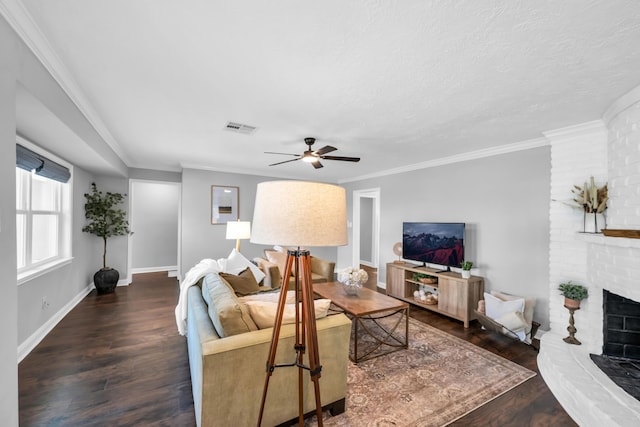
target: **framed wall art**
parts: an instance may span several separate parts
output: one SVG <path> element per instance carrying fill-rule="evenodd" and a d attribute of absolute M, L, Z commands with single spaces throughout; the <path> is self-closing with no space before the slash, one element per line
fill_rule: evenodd
<path fill-rule="evenodd" d="M 229 221 L 237 221 L 239 217 L 239 187 L 229 186 L 223 186 L 211 185 L 211 224 L 225 224 Z"/>

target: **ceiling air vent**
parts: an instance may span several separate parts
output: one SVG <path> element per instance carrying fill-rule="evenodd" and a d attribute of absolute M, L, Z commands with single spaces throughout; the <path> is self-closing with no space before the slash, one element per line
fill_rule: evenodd
<path fill-rule="evenodd" d="M 243 124 L 235 122 L 228 122 L 225 127 L 225 130 L 243 134 L 248 134 L 246 135 L 252 134 L 256 131 L 256 127 Z"/>

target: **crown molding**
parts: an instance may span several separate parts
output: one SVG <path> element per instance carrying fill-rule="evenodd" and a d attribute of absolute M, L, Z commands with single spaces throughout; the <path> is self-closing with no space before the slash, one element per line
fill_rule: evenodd
<path fill-rule="evenodd" d="M 620 113 L 628 108 L 632 105 L 640 101 L 640 85 L 639 85 L 617 99 L 612 104 L 605 112 L 603 116 L 603 119 L 606 124 L 608 124 Z"/>
<path fill-rule="evenodd" d="M 40 29 L 24 5 L 20 0 L 0 0 L 0 13 L 7 21 L 19 37 L 45 68 L 98 134 L 128 166 L 131 160 L 113 136 L 83 93 L 73 76 L 55 52 L 48 39 Z"/>
<path fill-rule="evenodd" d="M 565 142 L 569 142 L 578 138 L 582 138 L 600 133 L 607 135 L 608 131 L 604 121 L 600 119 L 579 124 L 548 131 L 543 132 L 543 135 L 548 138 L 551 144 L 556 144 Z"/>
<path fill-rule="evenodd" d="M 337 181 L 341 184 L 344 183 L 359 181 L 366 179 L 375 178 L 435 167 L 462 162 L 489 157 L 547 146 L 549 145 L 549 141 L 545 138 L 534 138 L 536 139 L 527 140 L 515 143 L 498 146 L 450 156 L 396 168 L 386 170 L 375 173 Z"/>

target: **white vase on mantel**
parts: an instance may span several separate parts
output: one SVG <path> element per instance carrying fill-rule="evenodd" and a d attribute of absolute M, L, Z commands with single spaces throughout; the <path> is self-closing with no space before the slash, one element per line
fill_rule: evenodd
<path fill-rule="evenodd" d="M 594 234 L 603 232 L 601 230 L 606 228 L 606 219 L 604 215 L 605 214 L 585 213 L 583 220 L 584 233 L 590 233 Z"/>

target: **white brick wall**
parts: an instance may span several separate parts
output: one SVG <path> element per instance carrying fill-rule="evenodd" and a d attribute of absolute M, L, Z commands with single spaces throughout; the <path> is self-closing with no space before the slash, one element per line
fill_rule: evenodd
<path fill-rule="evenodd" d="M 593 234 L 578 233 L 582 226 L 581 213 L 562 205 L 561 201 L 571 198 L 570 192 L 573 184 L 581 184 L 593 174 L 598 185 L 608 181 L 610 200 L 607 211 L 607 228 L 640 229 L 640 86 L 616 101 L 605 115 L 608 131 L 601 121 L 545 133 L 551 142 L 551 158 L 550 259 L 550 321 L 551 331 L 542 337 L 538 365 L 544 380 L 567 412 L 581 425 L 598 425 L 617 426 L 640 425 L 640 403 L 612 382 L 589 358 L 589 353 L 602 354 L 603 287 L 621 296 L 640 301 L 640 239 L 616 238 Z M 578 346 L 563 343 L 562 338 L 567 336 L 568 312 L 563 306 L 563 299 L 557 292 L 558 283 L 570 279 L 589 287 L 589 297 L 575 314 L 576 336 L 584 345 Z"/>
<path fill-rule="evenodd" d="M 612 119 L 609 124 L 609 191 L 611 199 L 609 206 L 609 228 L 628 229 L 640 229 L 640 102 L 631 106 Z"/>
<path fill-rule="evenodd" d="M 597 121 L 545 133 L 546 137 L 550 140 L 551 151 L 550 258 L 549 262 L 550 278 L 550 329 L 556 331 L 565 330 L 568 324 L 568 312 L 563 305 L 564 300 L 557 290 L 558 284 L 570 280 L 589 286 L 588 277 L 587 243 L 576 238 L 583 229 L 583 211 L 568 206 L 573 197 L 571 190 L 574 185 L 581 185 L 593 175 L 597 184 L 601 185 L 606 182 L 607 172 L 607 131 L 602 121 Z M 585 317 L 584 311 L 575 314 L 576 325 L 579 330 L 581 317 Z"/>

